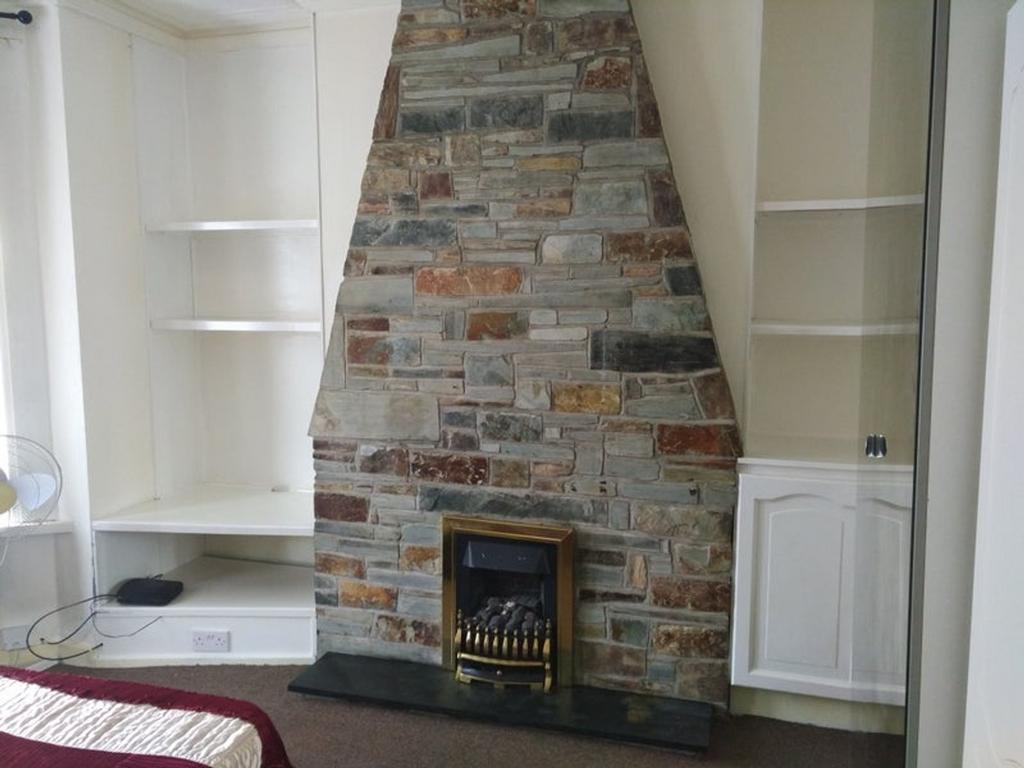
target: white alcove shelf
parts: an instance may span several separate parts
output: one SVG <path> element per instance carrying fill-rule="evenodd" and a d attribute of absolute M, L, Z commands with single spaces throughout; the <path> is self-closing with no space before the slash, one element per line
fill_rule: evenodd
<path fill-rule="evenodd" d="M 93 531 L 100 531 L 311 537 L 313 533 L 313 498 L 311 492 L 281 491 L 244 486 L 209 483 L 195 486 L 172 496 L 138 504 L 125 509 L 110 517 L 93 521 Z"/>
<path fill-rule="evenodd" d="M 214 318 L 197 318 L 156 318 L 151 320 L 151 329 L 158 331 L 224 332 L 237 333 L 307 333 L 320 334 L 322 330 L 322 322 L 318 319 L 296 321 L 292 320 L 232 319 Z"/>
<path fill-rule="evenodd" d="M 319 214 L 313 34 L 308 27 L 189 39 L 169 47 L 139 36 L 132 45 L 140 216 L 147 224 L 140 239 L 148 317 L 153 483 L 151 496 L 119 508 L 95 510 L 92 521 L 97 587 L 106 593 L 128 578 L 158 574 L 183 582 L 184 592 L 168 606 L 152 608 L 103 605 L 100 615 L 112 634 L 130 634 L 154 617 L 160 621 L 133 636 L 109 639 L 97 653 L 100 663 L 303 662 L 314 656 L 312 442 L 306 433 L 323 363 L 323 293 Z M 226 631 L 230 637 L 227 651 L 206 654 L 192 649 L 193 632 Z"/>
<path fill-rule="evenodd" d="M 247 232 L 305 231 L 315 235 L 319 230 L 319 223 L 317 219 L 264 219 L 260 220 L 207 220 L 171 222 L 151 224 L 146 227 L 146 232 L 158 234 L 180 233 Z"/>

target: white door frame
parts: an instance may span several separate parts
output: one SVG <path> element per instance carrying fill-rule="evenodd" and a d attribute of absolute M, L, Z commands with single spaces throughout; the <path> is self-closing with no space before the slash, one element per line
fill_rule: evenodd
<path fill-rule="evenodd" d="M 967 768 L 1019 768 L 1024 765 L 1024 561 L 1024 475 L 1019 464 L 1024 453 L 1024 307 L 1021 296 L 1024 291 L 1024 0 L 1018 0 L 1008 15 L 1004 74 L 998 184 L 980 472 L 974 583 L 963 763 Z"/>

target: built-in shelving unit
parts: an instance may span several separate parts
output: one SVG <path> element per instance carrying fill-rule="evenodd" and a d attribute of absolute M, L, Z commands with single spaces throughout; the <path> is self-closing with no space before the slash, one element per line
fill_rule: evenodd
<path fill-rule="evenodd" d="M 303 662 L 314 657 L 312 442 L 305 432 L 316 396 L 323 358 L 323 273 L 320 247 L 314 61 L 311 27 L 187 41 L 173 48 L 137 38 L 132 46 L 140 217 L 148 224 L 140 241 L 148 312 L 153 484 L 151 497 L 92 516 L 97 588 L 106 593 L 128 578 L 158 574 L 183 582 L 185 591 L 168 606 L 151 608 L 104 605 L 99 613 L 110 634 L 131 636 L 106 639 L 97 653 L 100 663 Z M 206 629 L 230 633 L 228 650 L 202 654 L 193 649 L 192 634 Z M 158 616 L 158 622 L 133 636 L 134 631 Z"/>
<path fill-rule="evenodd" d="M 319 228 L 319 222 L 315 219 L 306 219 L 278 220 L 266 219 L 264 220 L 212 220 L 172 222 L 147 225 L 146 230 L 150 233 L 195 233 L 218 232 L 249 232 L 268 231 L 272 232 L 293 231 L 305 231 L 316 232 Z"/>
<path fill-rule="evenodd" d="M 767 0 L 764 4 L 757 195 L 743 440 L 736 527 L 731 675 L 733 685 L 843 700 L 900 705 L 904 702 L 921 252 L 923 236 L 930 42 L 927 3 L 903 2 L 882 6 Z M 884 459 L 865 456 L 868 434 L 885 434 L 889 453 Z"/>

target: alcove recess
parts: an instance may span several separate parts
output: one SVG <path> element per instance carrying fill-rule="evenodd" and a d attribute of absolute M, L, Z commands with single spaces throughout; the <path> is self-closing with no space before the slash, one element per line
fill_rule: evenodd
<path fill-rule="evenodd" d="M 101 609 L 108 631 L 131 631 L 150 617 L 163 616 L 161 630 L 139 638 L 107 641 L 99 656 L 106 660 L 224 660 L 225 654 L 196 654 L 191 647 L 192 631 L 203 628 L 229 631 L 232 660 L 310 660 L 315 639 L 312 579 L 312 448 L 306 430 L 322 367 L 324 322 L 319 226 L 313 34 L 306 28 L 194 38 L 168 47 L 135 36 L 131 50 L 142 236 L 140 240 L 148 310 L 151 410 L 138 418 L 151 420 L 155 499 L 93 519 L 98 587 L 106 592 L 124 578 L 159 573 L 185 582 L 185 593 L 169 607 L 149 609 L 108 606 Z"/>
<path fill-rule="evenodd" d="M 763 33 L 756 226 L 744 439 L 735 540 L 736 574 L 733 608 L 732 683 L 736 687 L 831 698 L 846 702 L 849 721 L 884 729 L 883 716 L 902 723 L 902 714 L 858 706 L 863 703 L 902 706 L 905 696 L 919 300 L 923 243 L 932 4 L 926 0 L 881 0 L 852 4 L 839 0 L 765 1 Z M 889 454 L 866 456 L 867 435 L 885 435 Z"/>

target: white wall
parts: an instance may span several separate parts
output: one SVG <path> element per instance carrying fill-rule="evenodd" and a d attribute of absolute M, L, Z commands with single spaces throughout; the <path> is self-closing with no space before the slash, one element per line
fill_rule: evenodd
<path fill-rule="evenodd" d="M 662 117 L 664 132 L 692 235 L 716 337 L 741 424 L 745 400 L 747 328 L 750 312 L 750 289 L 753 258 L 761 46 L 762 0 L 634 0 L 633 8 Z"/>
<path fill-rule="evenodd" d="M 61 37 L 79 327 L 89 463 L 90 503 L 94 515 L 101 515 L 153 496 L 152 436 L 144 279 L 141 253 L 141 228 L 138 203 L 131 48 L 130 34 L 74 11 L 61 11 Z"/>
<path fill-rule="evenodd" d="M 325 346 L 330 336 L 339 286 L 360 196 L 361 181 L 372 140 L 373 126 L 387 68 L 400 2 L 394 1 L 346 11 L 317 13 L 315 17 L 320 154 L 321 232 L 324 273 Z"/>
<path fill-rule="evenodd" d="M 925 561 L 920 709 L 917 744 L 918 766 L 941 768 L 960 765 L 965 707 L 978 475 L 998 149 L 1005 19 L 1012 0 L 952 0 L 938 270 L 938 280 Z"/>
<path fill-rule="evenodd" d="M 0 25 L 0 97 L 4 106 L 0 113 L 0 133 L 5 151 L 0 152 L 0 264 L 3 270 L 0 301 L 4 314 L 0 327 L 5 329 L 8 358 L 3 361 L 3 369 L 10 378 L 9 407 L 16 404 L 8 430 L 49 445 L 51 441 L 45 353 L 46 348 L 34 197 L 35 190 L 32 103 L 33 77 L 31 55 L 35 32 L 15 23 Z M 0 3 L 0 11 L 14 8 Z"/>

